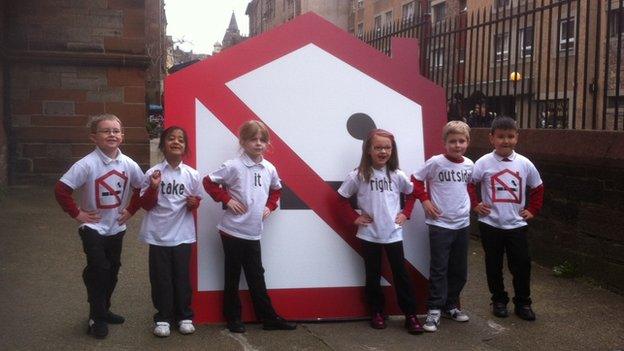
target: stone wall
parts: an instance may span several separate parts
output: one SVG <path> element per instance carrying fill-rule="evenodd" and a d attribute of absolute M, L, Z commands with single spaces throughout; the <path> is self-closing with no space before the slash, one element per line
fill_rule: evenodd
<path fill-rule="evenodd" d="M 59 0 L 25 0 L 11 3 L 7 9 L 8 17 L 7 49 L 10 69 L 4 88 L 9 90 L 11 135 L 14 141 L 14 164 L 10 172 L 12 183 L 29 183 L 43 179 L 54 180 L 73 163 L 92 149 L 86 125 L 91 116 L 102 113 L 113 113 L 123 121 L 125 132 L 123 151 L 145 167 L 149 165 L 149 150 L 146 129 L 146 69 L 151 64 L 146 52 L 145 25 L 145 3 L 160 0 L 95 0 L 81 1 Z"/>
<path fill-rule="evenodd" d="M 533 259 L 537 262 L 549 266 L 559 265 L 566 260 L 576 265 L 580 273 L 615 291 L 624 292 L 624 134 L 615 132 L 559 130 L 521 130 L 517 151 L 532 160 L 540 172 L 545 186 L 544 208 L 540 214 L 530 225 L 530 245 Z M 492 150 L 487 138 L 488 130 L 474 128 L 468 156 L 474 160 Z"/>

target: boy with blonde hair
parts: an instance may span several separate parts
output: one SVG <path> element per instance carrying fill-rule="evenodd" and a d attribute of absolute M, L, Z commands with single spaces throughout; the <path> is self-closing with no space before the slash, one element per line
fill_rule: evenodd
<path fill-rule="evenodd" d="M 124 318 L 110 311 L 111 297 L 117 282 L 123 238 L 126 230 L 125 222 L 138 210 L 138 206 L 125 208 L 135 188 L 135 197 L 144 180 L 144 175 L 136 162 L 121 153 L 119 146 L 123 140 L 122 123 L 116 115 L 104 114 L 93 117 L 88 126 L 90 130 L 90 138 L 96 146 L 92 152 L 75 163 L 61 178 L 55 186 L 56 199 L 62 209 L 79 223 L 79 232 L 88 263 L 83 272 L 83 278 L 87 291 L 90 308 L 88 333 L 97 338 L 105 338 L 108 333 L 108 324 L 120 324 L 124 322 Z M 72 197 L 73 190 L 80 190 L 80 197 L 77 205 Z"/>
<path fill-rule="evenodd" d="M 430 279 L 427 317 L 423 328 L 429 332 L 435 332 L 439 326 L 441 315 L 459 322 L 466 322 L 470 318 L 459 307 L 459 297 L 467 278 L 467 256 L 471 201 L 475 190 L 470 181 L 474 162 L 464 156 L 470 140 L 470 127 L 462 121 L 452 121 L 447 123 L 443 129 L 443 137 L 445 153 L 431 157 L 412 177 L 415 187 L 415 196 L 421 201 L 429 228 L 430 250 Z"/>

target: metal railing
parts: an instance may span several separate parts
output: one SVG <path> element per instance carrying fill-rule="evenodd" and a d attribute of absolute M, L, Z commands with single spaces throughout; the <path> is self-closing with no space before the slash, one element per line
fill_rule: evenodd
<path fill-rule="evenodd" d="M 449 102 L 449 119 L 478 120 L 478 116 L 505 115 L 514 116 L 523 128 L 546 128 L 608 130 L 624 131 L 624 80 L 622 76 L 622 40 L 624 29 L 624 0 L 520 0 L 507 2 L 507 6 L 476 9 L 433 23 L 430 15 L 426 13 L 409 20 L 399 21 L 363 34 L 360 39 L 391 56 L 391 37 L 410 37 L 419 39 L 421 50 L 420 66 L 422 74 L 445 88 Z"/>

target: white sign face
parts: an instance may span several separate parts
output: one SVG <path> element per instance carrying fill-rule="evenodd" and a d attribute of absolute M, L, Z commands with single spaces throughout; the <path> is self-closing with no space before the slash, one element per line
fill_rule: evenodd
<path fill-rule="evenodd" d="M 362 141 L 355 138 L 347 127 L 348 123 L 362 123 L 388 130 L 394 134 L 397 143 L 401 169 L 411 175 L 424 161 L 422 111 L 421 106 L 313 44 L 309 44 L 228 82 L 227 87 L 261 120 L 281 139 L 319 176 L 327 182 L 341 182 L 349 171 L 357 167 L 361 156 Z M 270 216 L 266 223 L 262 240 L 263 262 L 266 269 L 265 277 L 269 289 L 340 287 L 356 287 L 365 285 L 363 259 L 328 225 L 311 209 L 288 209 L 282 208 Z M 203 201 L 198 213 L 198 291 L 218 291 L 223 289 L 223 254 L 216 226 L 223 212 L 221 205 L 208 199 Z M 218 168 L 225 160 L 237 157 L 239 150 L 237 138 L 209 109 L 196 100 L 196 150 L 201 153 L 196 162 L 197 169 L 202 176 Z M 427 229 L 421 207 L 417 203 L 411 218 L 404 227 L 404 243 L 406 258 L 425 278 L 429 276 L 429 250 Z M 268 153 L 268 160 L 278 159 L 281 155 Z M 243 280 L 240 287 L 247 288 Z"/>

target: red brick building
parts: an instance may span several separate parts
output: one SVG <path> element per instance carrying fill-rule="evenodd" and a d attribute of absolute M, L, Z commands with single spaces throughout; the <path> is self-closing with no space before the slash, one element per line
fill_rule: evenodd
<path fill-rule="evenodd" d="M 3 68 L 0 77 L 0 89 L 3 93 L 4 108 L 0 109 L 5 133 L 0 128 L 0 184 L 8 183 L 32 183 L 56 178 L 74 162 L 92 149 L 86 125 L 90 116 L 102 113 L 114 113 L 122 119 L 125 129 L 125 140 L 122 150 L 143 166 L 149 165 L 149 145 L 145 126 L 146 118 L 147 86 L 153 99 L 161 94 L 157 90 L 164 74 L 164 60 L 153 59 L 160 54 L 159 44 L 153 45 L 155 40 L 165 40 L 163 0 L 132 0 L 58 1 L 24 0 L 4 2 L 0 6 L 0 23 L 2 30 L 0 37 L 0 62 Z M 8 152 L 2 153 L 4 144 Z M 161 24 L 154 26 L 154 20 Z"/>

